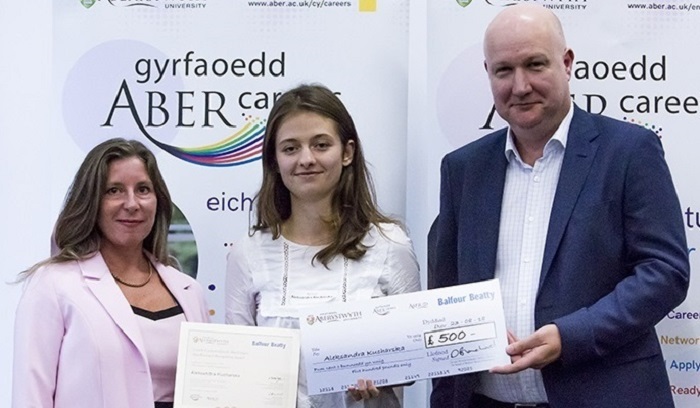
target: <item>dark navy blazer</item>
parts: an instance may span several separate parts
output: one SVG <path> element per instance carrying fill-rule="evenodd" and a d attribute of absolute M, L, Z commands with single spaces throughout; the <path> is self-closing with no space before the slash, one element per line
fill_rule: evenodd
<path fill-rule="evenodd" d="M 656 408 L 673 407 L 668 378 L 654 326 L 672 309 L 685 299 L 689 282 L 689 265 L 682 213 L 658 136 L 640 126 L 589 113 L 575 107 L 549 225 L 535 309 L 536 329 L 551 322 L 557 325 L 562 339 L 562 357 L 542 370 L 544 385 L 552 408 L 615 407 Z M 429 281 L 436 288 L 485 280 L 494 278 L 502 199 L 507 162 L 504 152 L 507 132 L 503 128 L 449 154 L 442 160 L 440 210 L 437 234 L 436 267 Z M 475 374 L 436 379 L 431 399 L 432 408 L 467 407 L 478 378 Z"/>

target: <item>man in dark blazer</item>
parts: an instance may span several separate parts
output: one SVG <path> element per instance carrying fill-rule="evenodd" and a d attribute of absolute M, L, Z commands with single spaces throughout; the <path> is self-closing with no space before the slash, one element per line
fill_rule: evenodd
<path fill-rule="evenodd" d="M 484 41 L 485 63 L 497 111 L 509 126 L 454 151 L 443 158 L 436 255 L 437 265 L 429 281 L 436 288 L 500 278 L 510 342 L 507 351 L 513 363 L 486 372 L 436 379 L 431 397 L 431 408 L 478 408 L 530 406 L 560 408 L 673 408 L 669 382 L 654 326 L 685 298 L 689 281 L 689 267 L 682 213 L 658 136 L 639 126 L 584 112 L 572 103 L 568 84 L 575 55 L 566 45 L 560 22 L 552 12 L 536 5 L 522 4 L 505 8 L 488 26 Z"/>

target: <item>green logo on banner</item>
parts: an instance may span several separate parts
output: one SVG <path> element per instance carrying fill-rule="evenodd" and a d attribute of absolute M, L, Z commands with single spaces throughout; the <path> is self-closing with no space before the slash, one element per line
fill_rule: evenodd
<path fill-rule="evenodd" d="M 473 0 L 456 0 L 457 2 L 460 6 L 465 7 L 469 5 L 472 1 Z"/>
<path fill-rule="evenodd" d="M 84 7 L 89 9 L 91 7 L 95 4 L 96 0 L 80 0 L 81 3 Z"/>

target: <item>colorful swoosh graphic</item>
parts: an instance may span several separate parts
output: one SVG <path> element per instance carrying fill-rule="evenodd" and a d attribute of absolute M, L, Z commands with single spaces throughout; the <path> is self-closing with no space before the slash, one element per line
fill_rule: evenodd
<path fill-rule="evenodd" d="M 241 165 L 261 159 L 262 147 L 265 130 L 264 121 L 259 118 L 250 118 L 242 128 L 224 140 L 208 145 L 197 147 L 187 148 L 177 147 L 162 143 L 152 138 L 142 129 L 147 138 L 163 150 L 178 158 L 194 164 L 213 167 L 228 167 Z"/>
<path fill-rule="evenodd" d="M 137 113 L 133 112 L 135 121 L 143 135 L 150 141 L 163 150 L 180 159 L 195 164 L 212 167 L 231 167 L 246 164 L 261 159 L 263 140 L 265 132 L 265 120 L 258 117 L 245 116 L 245 125 L 227 138 L 215 143 L 198 147 L 177 147 L 160 142 L 151 136 L 143 125 Z M 133 104 L 130 105 L 133 111 Z"/>

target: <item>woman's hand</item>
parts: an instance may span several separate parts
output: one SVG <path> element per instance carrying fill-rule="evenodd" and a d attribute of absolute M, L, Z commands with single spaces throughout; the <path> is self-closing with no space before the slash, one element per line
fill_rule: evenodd
<path fill-rule="evenodd" d="M 380 391 L 374 384 L 372 380 L 359 379 L 357 382 L 357 386 L 351 387 L 347 390 L 355 401 L 365 400 L 378 397 L 380 393 Z"/>

